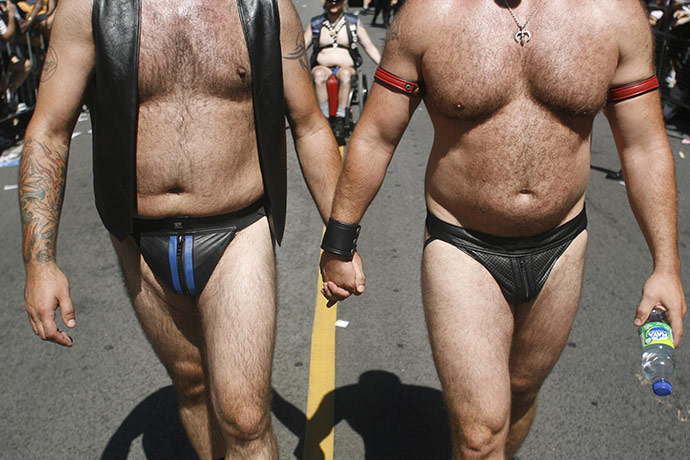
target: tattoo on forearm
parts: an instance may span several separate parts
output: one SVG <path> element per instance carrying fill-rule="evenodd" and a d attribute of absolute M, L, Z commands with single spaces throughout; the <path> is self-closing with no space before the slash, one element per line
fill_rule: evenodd
<path fill-rule="evenodd" d="M 55 51 L 53 47 L 49 46 L 47 50 L 40 79 L 40 82 L 44 82 L 50 80 L 54 75 L 57 69 L 58 61 L 57 53 Z"/>
<path fill-rule="evenodd" d="M 303 37 L 301 33 L 298 33 L 296 42 L 295 47 L 287 56 L 283 56 L 283 59 L 290 60 L 297 60 L 305 71 L 309 73 L 309 66 L 308 66 L 306 49 Z"/>
<path fill-rule="evenodd" d="M 57 235 L 57 228 L 63 200 L 66 180 L 68 152 L 68 144 L 63 145 L 60 150 L 52 150 L 43 142 L 27 137 L 20 165 L 19 176 L 19 203 L 23 234 L 23 256 L 25 264 L 30 262 L 34 253 L 36 262 L 49 262 L 55 260 L 55 247 Z"/>

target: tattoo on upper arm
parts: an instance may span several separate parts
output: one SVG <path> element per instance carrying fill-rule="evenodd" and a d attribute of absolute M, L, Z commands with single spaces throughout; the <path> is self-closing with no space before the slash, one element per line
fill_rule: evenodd
<path fill-rule="evenodd" d="M 297 60 L 300 64 L 304 71 L 309 73 L 309 68 L 307 58 L 307 54 L 303 36 L 301 32 L 298 32 L 295 47 L 287 56 L 283 56 L 283 59 L 290 60 Z"/>
<path fill-rule="evenodd" d="M 47 50 L 40 79 L 40 82 L 44 82 L 50 80 L 54 75 L 57 69 L 58 61 L 57 53 L 52 46 L 49 46 Z"/>
<path fill-rule="evenodd" d="M 58 222 L 63 201 L 66 179 L 68 151 L 67 143 L 58 151 L 53 151 L 44 143 L 28 137 L 26 141 L 19 172 L 19 201 L 23 232 L 23 256 L 25 264 L 30 261 L 36 249 L 35 260 L 39 262 L 55 261 L 55 248 Z"/>
<path fill-rule="evenodd" d="M 395 41 L 399 40 L 400 27 L 399 14 L 398 14 L 389 28 L 386 34 L 385 41 L 386 43 L 390 41 Z"/>

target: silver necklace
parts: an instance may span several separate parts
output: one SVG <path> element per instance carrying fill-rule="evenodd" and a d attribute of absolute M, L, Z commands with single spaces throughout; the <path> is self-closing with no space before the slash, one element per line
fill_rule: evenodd
<path fill-rule="evenodd" d="M 508 9 L 519 30 L 514 34 L 514 38 L 516 42 L 523 46 L 531 40 L 531 33 L 526 27 L 529 22 L 532 18 L 541 2 L 541 0 L 538 0 L 525 22 L 522 24 L 520 23 L 512 9 L 509 5 L 506 0 L 502 0 Z"/>

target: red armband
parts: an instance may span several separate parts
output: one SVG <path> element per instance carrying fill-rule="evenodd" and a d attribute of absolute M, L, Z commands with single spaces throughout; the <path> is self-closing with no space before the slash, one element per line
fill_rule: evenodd
<path fill-rule="evenodd" d="M 646 79 L 609 89 L 607 101 L 608 103 L 612 103 L 621 101 L 636 97 L 650 92 L 659 88 L 659 83 L 656 74 Z"/>
<path fill-rule="evenodd" d="M 393 89 L 415 97 L 422 97 L 422 88 L 420 84 L 416 82 L 412 82 L 399 77 L 379 67 L 378 67 L 374 75 L 374 80 L 379 83 Z"/>

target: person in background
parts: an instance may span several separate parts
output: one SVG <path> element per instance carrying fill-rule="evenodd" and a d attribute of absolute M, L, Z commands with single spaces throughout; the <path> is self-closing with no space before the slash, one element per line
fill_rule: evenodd
<path fill-rule="evenodd" d="M 326 0 L 324 4 L 324 13 L 311 19 L 310 24 L 304 34 L 305 46 L 312 48 L 311 63 L 311 72 L 313 77 L 316 96 L 321 111 L 325 117 L 329 119 L 329 102 L 327 86 L 327 81 L 337 67 L 335 75 L 338 80 L 338 105 L 336 117 L 332 121 L 333 131 L 337 140 L 342 144 L 346 135 L 345 121 L 346 109 L 351 86 L 351 79 L 356 73 L 356 68 L 362 64 L 362 60 L 359 50 L 359 44 L 364 49 L 369 57 L 378 65 L 380 58 L 380 53 L 378 49 L 373 43 L 368 33 L 357 17 L 344 11 L 345 0 Z"/>

